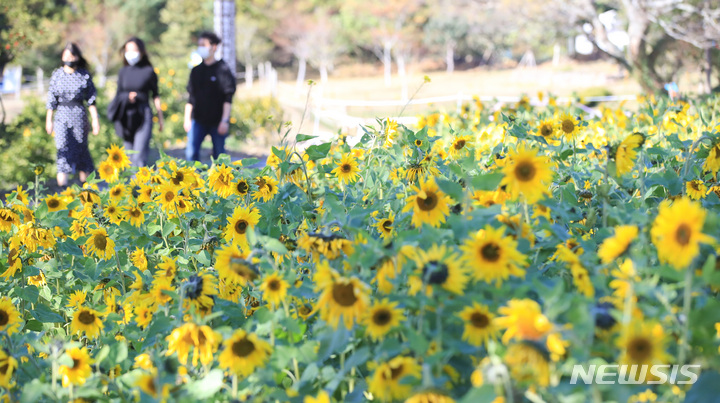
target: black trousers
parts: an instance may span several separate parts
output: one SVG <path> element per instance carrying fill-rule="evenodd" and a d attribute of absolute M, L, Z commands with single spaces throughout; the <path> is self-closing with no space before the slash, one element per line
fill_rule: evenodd
<path fill-rule="evenodd" d="M 118 136 L 123 139 L 123 143 L 126 151 L 132 150 L 136 153 L 128 153 L 128 156 L 134 166 L 138 167 L 142 167 L 147 165 L 149 150 L 150 140 L 152 136 L 153 114 L 149 104 L 142 104 L 137 106 L 136 113 L 140 116 L 139 126 L 135 130 L 125 127 L 122 121 L 115 121 L 115 129 Z"/>

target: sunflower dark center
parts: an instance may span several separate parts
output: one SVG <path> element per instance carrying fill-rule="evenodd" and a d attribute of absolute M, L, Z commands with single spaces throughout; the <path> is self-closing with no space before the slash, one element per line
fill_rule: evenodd
<path fill-rule="evenodd" d="M 280 290 L 281 286 L 280 282 L 276 279 L 273 279 L 268 282 L 268 289 L 270 289 L 272 291 L 276 291 Z"/>
<path fill-rule="evenodd" d="M 682 223 L 677 229 L 675 234 L 675 238 L 678 243 L 683 246 L 688 245 L 690 241 L 692 233 L 692 229 L 686 223 Z"/>
<path fill-rule="evenodd" d="M 438 197 L 435 193 L 426 191 L 426 198 L 417 197 L 417 203 L 420 210 L 425 211 L 431 211 L 437 206 L 438 202 Z"/>
<path fill-rule="evenodd" d="M 398 365 L 400 366 L 390 368 L 390 376 L 388 379 L 387 374 L 388 376 L 387 372 L 383 372 L 383 378 L 387 379 L 398 380 L 402 375 L 404 371 L 403 370 L 404 368 L 402 364 Z"/>
<path fill-rule="evenodd" d="M 250 267 L 246 264 L 244 260 L 240 259 L 232 258 L 230 264 L 230 270 L 239 276 L 251 281 L 257 278 L 258 274 Z"/>
<path fill-rule="evenodd" d="M 465 145 L 466 144 L 465 140 L 459 140 L 455 142 L 454 147 L 457 151 L 458 150 L 462 149 Z"/>
<path fill-rule="evenodd" d="M 88 311 L 81 311 L 79 315 L 78 319 L 81 323 L 85 325 L 89 325 L 95 322 L 96 318 L 96 316 L 92 313 Z"/>
<path fill-rule="evenodd" d="M 391 312 L 387 309 L 382 308 L 384 309 L 380 309 L 374 313 L 372 319 L 374 324 L 380 326 L 384 326 L 391 322 L 392 316 Z"/>
<path fill-rule="evenodd" d="M 341 165 L 341 169 L 343 173 L 348 173 L 352 171 L 352 168 L 350 164 L 349 164 L 346 163 Z"/>
<path fill-rule="evenodd" d="M 130 215 L 135 218 L 140 217 L 141 213 L 140 209 L 136 208 L 132 208 L 130 211 Z"/>
<path fill-rule="evenodd" d="M 246 357 L 253 353 L 255 349 L 254 343 L 250 341 L 245 338 L 241 339 L 241 340 L 234 342 L 232 346 L 232 350 L 235 356 L 240 357 Z"/>
<path fill-rule="evenodd" d="M 501 256 L 500 252 L 501 248 L 497 244 L 493 243 L 484 244 L 480 250 L 480 253 L 484 260 L 491 262 L 495 262 L 499 260 Z"/>
<path fill-rule="evenodd" d="M 112 159 L 117 162 L 118 161 L 122 160 L 121 159 L 120 155 L 116 153 L 115 152 L 112 156 Z"/>
<path fill-rule="evenodd" d="M 245 234 L 248 226 L 248 222 L 244 220 L 238 220 L 235 225 L 235 227 L 236 233 L 241 234 Z"/>
<path fill-rule="evenodd" d="M 58 200 L 53 198 L 53 199 L 48 200 L 47 204 L 49 208 L 57 208 L 60 204 Z"/>
<path fill-rule="evenodd" d="M 697 181 L 692 181 L 691 184 L 692 189 L 696 191 L 700 190 L 699 189 L 699 182 Z"/>
<path fill-rule="evenodd" d="M 416 140 L 415 143 L 415 145 L 419 147 L 422 146 L 422 141 L 420 140 Z"/>
<path fill-rule="evenodd" d="M 652 343 L 646 338 L 636 338 L 631 340 L 628 346 L 628 354 L 634 362 L 643 362 L 650 358 L 652 354 Z"/>
<path fill-rule="evenodd" d="M 165 194 L 164 199 L 165 197 L 166 202 L 171 202 L 175 197 L 175 195 L 173 191 L 167 191 Z"/>
<path fill-rule="evenodd" d="M 435 261 L 434 260 L 426 263 L 423 267 L 422 272 L 423 280 L 430 284 L 442 284 L 446 281 L 449 276 L 449 270 L 447 265 L 441 262 Z"/>
<path fill-rule="evenodd" d="M 308 314 L 312 311 L 312 307 L 308 305 L 304 305 L 299 308 L 299 313 L 303 315 L 307 315 Z"/>
<path fill-rule="evenodd" d="M 332 292 L 333 300 L 338 304 L 345 307 L 353 306 L 357 302 L 357 298 L 355 295 L 355 291 L 354 287 L 352 283 L 346 284 L 334 284 Z"/>
<path fill-rule="evenodd" d="M 481 329 L 485 328 L 489 325 L 490 321 L 488 316 L 483 313 L 479 312 L 475 312 L 470 316 L 470 321 L 474 327 Z"/>
<path fill-rule="evenodd" d="M 392 220 L 386 219 L 388 220 L 383 221 L 382 226 L 384 230 L 390 231 L 392 228 L 393 223 Z"/>
<path fill-rule="evenodd" d="M 73 358 L 73 367 L 71 368 L 77 368 L 82 364 L 82 360 L 81 359 Z"/>
<path fill-rule="evenodd" d="M 0 374 L 4 375 L 8 373 L 9 369 L 9 360 L 7 360 L 5 364 L 1 366 L 0 367 Z"/>
<path fill-rule="evenodd" d="M 111 195 L 114 196 L 118 196 L 122 194 L 122 193 L 121 189 L 115 189 L 111 190 Z"/>
<path fill-rule="evenodd" d="M 8 324 L 9 322 L 9 313 L 4 310 L 0 310 L 0 327 L 2 327 Z"/>
<path fill-rule="evenodd" d="M 105 249 L 107 245 L 107 239 L 105 235 L 101 234 L 98 234 L 94 236 L 93 241 L 95 248 L 99 250 L 105 250 Z"/>
<path fill-rule="evenodd" d="M 535 177 L 536 173 L 536 169 L 534 165 L 530 162 L 520 162 L 515 168 L 515 175 L 517 179 L 524 182 L 531 181 Z"/>
<path fill-rule="evenodd" d="M 541 128 L 541 134 L 542 136 L 547 137 L 551 135 L 553 131 L 552 126 L 548 125 L 543 125 Z"/>
<path fill-rule="evenodd" d="M 236 187 L 237 191 L 241 194 L 243 194 L 247 193 L 248 189 L 248 185 L 246 182 L 242 181 L 239 181 Z"/>
<path fill-rule="evenodd" d="M 575 124 L 572 120 L 568 119 L 564 119 L 562 123 L 562 130 L 566 133 L 571 133 L 573 132 L 575 128 Z"/>

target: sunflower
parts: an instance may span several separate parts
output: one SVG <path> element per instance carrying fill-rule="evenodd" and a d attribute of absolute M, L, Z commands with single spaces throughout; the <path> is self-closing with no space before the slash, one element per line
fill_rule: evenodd
<path fill-rule="evenodd" d="M 140 225 L 144 223 L 145 219 L 144 213 L 142 209 L 139 205 L 132 205 L 128 206 L 123 206 L 122 209 L 123 220 L 128 221 L 132 225 L 136 227 L 140 227 Z"/>
<path fill-rule="evenodd" d="M 517 251 L 518 242 L 511 237 L 504 235 L 505 227 L 495 229 L 487 224 L 484 229 L 471 236 L 460 249 L 464 252 L 463 257 L 475 281 L 484 281 L 488 283 L 496 282 L 498 286 L 511 275 L 524 278 L 525 272 L 520 266 L 525 264 L 526 256 Z"/>
<path fill-rule="evenodd" d="M 373 303 L 368 310 L 363 322 L 366 327 L 366 333 L 375 341 L 383 339 L 388 332 L 402 323 L 405 319 L 402 309 L 397 307 L 398 302 L 389 302 L 387 298 Z"/>
<path fill-rule="evenodd" d="M 378 231 L 383 239 L 386 240 L 390 240 L 394 231 L 395 216 L 393 212 L 390 212 L 387 218 L 380 219 L 374 226 Z"/>
<path fill-rule="evenodd" d="M 510 370 L 510 374 L 515 381 L 522 383 L 536 384 L 542 387 L 548 386 L 550 379 L 550 366 L 548 353 L 542 347 L 532 342 L 515 343 L 508 347 L 504 359 Z"/>
<path fill-rule="evenodd" d="M 705 160 L 703 164 L 703 170 L 710 171 L 713 175 L 720 170 L 720 142 L 719 142 L 712 145 Z"/>
<path fill-rule="evenodd" d="M 13 225 L 18 226 L 20 225 L 20 219 L 17 213 L 8 208 L 0 208 L 0 231 L 7 232 L 11 230 Z"/>
<path fill-rule="evenodd" d="M 360 171 L 357 160 L 349 153 L 343 155 L 340 162 L 338 163 L 336 168 L 331 171 L 338 179 L 342 183 L 347 184 L 354 183 L 357 179 Z"/>
<path fill-rule="evenodd" d="M 262 291 L 264 300 L 270 303 L 275 307 L 279 307 L 286 297 L 289 285 L 281 276 L 276 273 L 272 273 L 264 278 L 259 288 Z"/>
<path fill-rule="evenodd" d="M 705 221 L 706 211 L 696 202 L 691 201 L 687 198 L 682 198 L 673 202 L 663 200 L 658 209 L 658 215 L 654 221 L 651 230 L 651 238 L 657 249 L 660 263 L 668 263 L 678 270 L 686 268 L 700 252 L 699 243 L 710 243 L 715 242 L 713 238 L 701 232 Z"/>
<path fill-rule="evenodd" d="M 301 302 L 296 305 L 294 310 L 293 317 L 295 318 L 299 317 L 303 319 L 307 319 L 313 314 L 315 309 L 312 304 L 308 302 Z"/>
<path fill-rule="evenodd" d="M 22 320 L 20 315 L 9 297 L 5 296 L 0 299 L 0 331 L 11 335 L 19 331 Z"/>
<path fill-rule="evenodd" d="M 616 342 L 616 346 L 620 349 L 621 354 L 618 360 L 619 363 L 629 365 L 650 365 L 667 364 L 671 359 L 666 350 L 668 339 L 661 324 L 655 322 L 635 320 L 629 323 L 625 326 Z"/>
<path fill-rule="evenodd" d="M 39 274 L 38 274 L 34 276 L 29 276 L 27 277 L 27 281 L 29 285 L 33 285 L 39 288 L 41 288 L 47 285 L 46 277 L 45 276 L 43 271 L 39 269 Z"/>
<path fill-rule="evenodd" d="M 149 185 L 140 185 L 137 191 L 137 196 L 136 203 L 148 203 L 153 201 L 153 197 L 154 187 Z"/>
<path fill-rule="evenodd" d="M 238 284 L 244 287 L 248 282 L 252 282 L 259 277 L 259 272 L 253 263 L 247 260 L 249 254 L 241 252 L 237 245 L 230 244 L 216 252 L 216 260 L 215 267 L 218 272 L 219 279 L 227 281 L 230 284 Z"/>
<path fill-rule="evenodd" d="M 196 367 L 198 360 L 204 365 L 209 365 L 213 360 L 213 355 L 222 340 L 222 336 L 207 325 L 199 326 L 193 323 L 186 323 L 181 326 L 173 330 L 170 335 L 165 338 L 168 342 L 168 349 L 165 355 L 169 356 L 177 352 L 178 360 L 182 365 L 187 365 L 188 356 L 191 348 L 193 349 L 192 365 Z"/>
<path fill-rule="evenodd" d="M 83 205 L 88 204 L 101 204 L 101 198 L 95 190 L 87 188 L 89 189 L 83 189 L 77 196 Z"/>
<path fill-rule="evenodd" d="M 504 177 L 499 185 L 503 186 L 507 186 L 507 191 L 514 199 L 518 199 L 521 195 L 528 203 L 534 203 L 540 200 L 544 196 L 553 177 L 552 166 L 547 157 L 537 155 L 537 151 L 520 146 L 517 151 L 509 155 L 509 161 L 503 169 Z"/>
<path fill-rule="evenodd" d="M 29 204 L 29 197 L 27 191 L 23 190 L 23 186 L 17 186 L 15 192 L 15 199 L 21 203 L 26 206 Z M 5 200 L 6 199 L 7 200 L 12 193 L 10 194 L 6 194 Z"/>
<path fill-rule="evenodd" d="M 473 145 L 473 137 L 465 135 L 467 136 L 456 136 L 452 141 L 449 147 L 448 151 L 448 155 L 452 158 L 456 159 L 468 154 Z"/>
<path fill-rule="evenodd" d="M 92 340 L 98 337 L 103 327 L 103 323 L 100 317 L 100 313 L 96 310 L 84 307 L 80 307 L 74 314 L 71 324 L 71 333 L 76 334 L 80 332 L 84 333 L 88 339 Z"/>
<path fill-rule="evenodd" d="M 156 309 L 144 305 L 134 306 L 135 322 L 141 329 L 145 329 L 152 321 L 153 317 L 153 313 Z"/>
<path fill-rule="evenodd" d="M 113 240 L 108 237 L 107 231 L 103 228 L 98 228 L 96 229 L 91 229 L 89 239 L 85 242 L 86 252 L 94 254 L 98 259 L 107 260 L 112 258 L 115 252 L 115 244 Z"/>
<path fill-rule="evenodd" d="M 0 276 L 1 277 L 9 279 L 9 278 L 14 276 L 22 267 L 22 259 L 20 255 L 20 246 L 15 243 L 17 242 L 11 242 L 7 254 L 7 265 L 8 267 Z"/>
<path fill-rule="evenodd" d="M 76 347 L 66 350 L 66 353 L 72 361 L 72 366 L 61 365 L 59 369 L 59 373 L 62 378 L 62 383 L 63 387 L 67 387 L 70 385 L 83 385 L 92 374 L 92 370 L 90 365 L 95 361 L 91 359 L 86 348 L 80 349 Z"/>
<path fill-rule="evenodd" d="M 150 396 L 154 399 L 158 399 L 157 375 L 153 372 L 149 373 L 145 373 L 140 376 L 135 383 L 135 386 L 139 387 L 142 391 Z"/>
<path fill-rule="evenodd" d="M 155 275 L 157 276 L 152 280 L 152 285 L 149 291 L 149 293 L 152 303 L 156 306 L 161 306 L 166 304 L 172 301 L 172 296 L 162 291 L 166 291 L 174 292 L 177 290 L 173 284 L 173 279 L 168 277 Z"/>
<path fill-rule="evenodd" d="M 108 195 L 109 195 L 111 199 L 122 199 L 127 193 L 127 187 L 123 184 L 121 183 L 114 186 L 108 190 Z"/>
<path fill-rule="evenodd" d="M 172 214 L 177 213 L 178 200 L 185 197 L 181 194 L 181 188 L 177 187 L 170 182 L 165 182 L 158 186 L 156 190 L 157 194 L 154 199 L 161 207 L 164 212 L 168 214 Z"/>
<path fill-rule="evenodd" d="M 140 248 L 141 247 L 136 247 L 135 251 L 130 254 L 130 260 L 133 265 L 143 271 L 147 269 L 148 261 L 144 249 Z"/>
<path fill-rule="evenodd" d="M 234 332 L 232 336 L 223 343 L 224 349 L 219 358 L 219 366 L 233 373 L 246 377 L 251 375 L 257 368 L 264 367 L 267 363 L 272 353 L 272 346 L 268 343 L 258 338 L 255 334 L 246 332 L 245 330 L 239 329 Z"/>
<path fill-rule="evenodd" d="M 415 285 L 411 284 L 411 294 L 416 293 L 423 285 L 427 286 L 426 293 L 431 296 L 436 285 L 452 293 L 462 295 L 465 287 L 468 281 L 468 274 L 460 267 L 458 256 L 455 254 L 444 245 L 440 246 L 435 244 L 428 250 L 418 249 L 413 257 L 417 266 L 417 273 L 410 279 Z"/>
<path fill-rule="evenodd" d="M 418 163 L 412 163 L 408 164 L 405 174 L 405 178 L 411 183 L 415 182 L 419 179 L 423 178 L 426 176 L 435 176 L 440 175 L 440 172 L 434 164 L 432 157 L 432 154 L 428 153 L 422 161 Z"/>
<path fill-rule="evenodd" d="M 313 397 L 309 395 L 306 395 L 303 400 L 303 403 L 331 403 L 330 397 L 326 391 L 322 390 L 321 390 L 316 397 Z"/>
<path fill-rule="evenodd" d="M 556 120 L 557 127 L 556 132 L 570 140 L 574 139 L 577 134 L 579 134 L 580 130 L 579 120 L 571 115 L 564 113 Z"/>
<path fill-rule="evenodd" d="M 9 390 L 16 384 L 10 380 L 18 367 L 18 363 L 16 359 L 7 353 L 4 348 L 0 348 L 0 386 Z"/>
<path fill-rule="evenodd" d="M 253 229 L 255 225 L 257 225 L 261 217 L 259 211 L 252 205 L 240 206 L 235 207 L 233 214 L 228 220 L 228 223 L 225 229 L 224 239 L 228 242 L 235 244 L 243 248 L 248 248 L 247 237 L 247 231 Z"/>
<path fill-rule="evenodd" d="M 237 182 L 233 184 L 233 190 L 236 195 L 243 197 L 247 195 L 250 189 L 250 186 L 245 178 L 240 178 Z"/>
<path fill-rule="evenodd" d="M 707 194 L 707 187 L 702 180 L 695 179 L 686 183 L 686 192 L 691 199 L 695 200 L 699 200 L 705 198 Z"/>
<path fill-rule="evenodd" d="M 209 172 L 208 180 L 210 187 L 216 194 L 222 198 L 228 198 L 233 192 L 232 182 L 234 178 L 232 167 L 228 167 L 223 164 L 219 165 L 215 165 Z"/>
<path fill-rule="evenodd" d="M 412 391 L 412 387 L 407 378 L 414 378 L 419 379 L 422 377 L 421 372 L 421 367 L 414 358 L 398 356 L 392 359 L 388 363 L 383 363 L 377 366 L 368 384 L 369 392 L 377 399 L 381 401 L 392 401 L 406 399 Z"/>
<path fill-rule="evenodd" d="M 416 193 L 406 198 L 406 205 L 402 212 L 413 211 L 412 222 L 417 229 L 425 223 L 434 227 L 438 227 L 445 222 L 445 217 L 449 215 L 449 205 L 451 201 L 450 197 L 445 195 L 439 188 L 435 181 L 432 177 L 428 179 L 421 179 L 418 187 L 413 185 L 410 188 Z"/>
<path fill-rule="evenodd" d="M 121 212 L 119 206 L 114 201 L 110 201 L 105 207 L 103 212 L 105 217 L 113 224 L 118 225 L 122 221 L 121 216 Z"/>
<path fill-rule="evenodd" d="M 437 390 L 429 389 L 416 393 L 405 400 L 405 403 L 455 403 L 455 400 L 443 392 Z"/>
<path fill-rule="evenodd" d="M 277 180 L 268 176 L 264 176 L 256 179 L 255 184 L 258 188 L 255 192 L 254 190 L 252 197 L 256 200 L 262 199 L 265 203 L 270 200 L 279 192 L 278 184 Z"/>
<path fill-rule="evenodd" d="M 118 168 L 112 164 L 111 160 L 104 160 L 99 164 L 98 169 L 99 174 L 100 178 L 108 183 L 113 183 L 118 181 L 120 172 Z"/>
<path fill-rule="evenodd" d="M 641 133 L 633 133 L 623 140 L 618 146 L 614 154 L 614 159 L 616 163 L 616 172 L 617 176 L 621 176 L 630 171 L 635 164 L 635 160 L 637 156 L 637 149 L 641 147 L 645 139 Z"/>
<path fill-rule="evenodd" d="M 503 343 L 508 343 L 511 339 L 526 340 L 539 340 L 551 330 L 553 325 L 542 312 L 538 303 L 529 299 L 513 299 L 509 301 L 507 306 L 499 308 L 498 312 L 506 316 L 495 318 L 495 325 L 502 329 L 506 329 L 502 339 Z"/>
<path fill-rule="evenodd" d="M 56 192 L 54 195 L 46 197 L 45 202 L 48 208 L 48 211 L 53 212 L 67 209 L 67 204 L 64 198 L 58 196 Z"/>
<path fill-rule="evenodd" d="M 131 166 L 131 163 L 125 152 L 124 146 L 121 148 L 114 144 L 110 146 L 112 147 L 106 149 L 108 156 L 107 160 L 112 166 L 121 171 Z"/>
<path fill-rule="evenodd" d="M 327 262 L 323 262 L 318 267 L 314 279 L 317 291 L 321 291 L 317 304 L 317 309 L 319 309 L 321 318 L 326 321 L 335 329 L 337 328 L 341 317 L 345 326 L 348 330 L 352 328 L 354 323 L 362 317 L 367 308 L 370 292 L 369 287 L 358 279 L 353 277 L 345 277 L 341 276 L 334 270 L 330 268 Z"/>
<path fill-rule="evenodd" d="M 549 119 L 543 120 L 538 123 L 536 132 L 537 136 L 544 138 L 548 143 L 552 144 L 555 142 L 556 128 L 553 121 Z"/>
<path fill-rule="evenodd" d="M 87 222 L 83 219 L 75 219 L 72 223 L 70 227 L 71 231 L 70 237 L 76 240 L 81 237 L 87 235 L 87 227 L 86 229 Z"/>
<path fill-rule="evenodd" d="M 496 317 L 489 310 L 487 306 L 482 305 L 473 301 L 473 305 L 465 307 L 458 315 L 465 323 L 462 339 L 470 344 L 475 346 L 486 345 L 490 339 L 495 339 L 498 330 L 494 322 Z"/>
<path fill-rule="evenodd" d="M 612 262 L 626 252 L 633 240 L 637 239 L 638 231 L 638 227 L 633 225 L 623 225 L 615 228 L 615 235 L 604 240 L 598 251 L 598 256 L 603 264 L 607 264 Z"/>
<path fill-rule="evenodd" d="M 185 304 L 194 306 L 197 312 L 211 310 L 214 305 L 214 296 L 218 294 L 218 286 L 217 278 L 208 272 L 203 272 L 203 273 L 191 275 L 185 282 L 182 287 L 184 294 Z"/>
<path fill-rule="evenodd" d="M 574 264 L 570 266 L 571 274 L 573 278 L 573 282 L 575 286 L 579 292 L 587 297 L 592 298 L 595 294 L 594 288 L 591 280 L 587 270 L 580 264 Z"/>
<path fill-rule="evenodd" d="M 70 294 L 68 302 L 66 306 L 78 309 L 85 303 L 87 294 L 85 291 L 77 290 Z"/>

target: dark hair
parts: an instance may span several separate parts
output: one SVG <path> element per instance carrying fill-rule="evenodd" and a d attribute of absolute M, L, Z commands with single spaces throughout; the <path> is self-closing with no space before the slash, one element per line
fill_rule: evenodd
<path fill-rule="evenodd" d="M 126 59 L 124 55 L 126 45 L 131 42 L 135 43 L 139 50 L 140 56 L 140 61 L 136 64 L 140 66 L 143 65 L 148 65 L 152 66 L 149 60 L 144 42 L 144 41 L 137 37 L 131 37 L 124 43 L 120 49 L 120 55 L 124 66 L 128 66 L 129 64 Z"/>
<path fill-rule="evenodd" d="M 198 36 L 198 40 L 201 39 L 207 39 L 210 43 L 212 45 L 217 45 L 221 43 L 221 39 L 215 33 L 208 31 L 204 31 Z"/>
<path fill-rule="evenodd" d="M 62 59 L 62 54 L 67 50 L 71 54 L 77 58 L 77 69 L 88 69 L 88 64 L 86 60 L 83 56 L 79 48 L 76 44 L 72 42 L 68 42 L 61 52 L 60 56 Z"/>

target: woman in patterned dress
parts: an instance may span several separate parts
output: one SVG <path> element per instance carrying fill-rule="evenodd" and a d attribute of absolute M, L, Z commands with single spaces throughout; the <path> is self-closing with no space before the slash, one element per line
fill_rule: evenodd
<path fill-rule="evenodd" d="M 62 53 L 62 66 L 53 72 L 50 81 L 48 93 L 46 123 L 46 130 L 49 135 L 54 132 L 57 151 L 57 180 L 58 186 L 67 186 L 68 174 L 78 172 L 81 183 L 85 181 L 88 174 L 94 170 L 94 164 L 88 148 L 88 135 L 91 127 L 88 121 L 87 110 L 89 110 L 92 121 L 92 135 L 99 135 L 99 126 L 97 110 L 95 105 L 96 91 L 92 78 L 87 70 L 87 63 L 76 44 L 68 43 Z M 85 100 L 89 106 L 86 110 Z"/>

